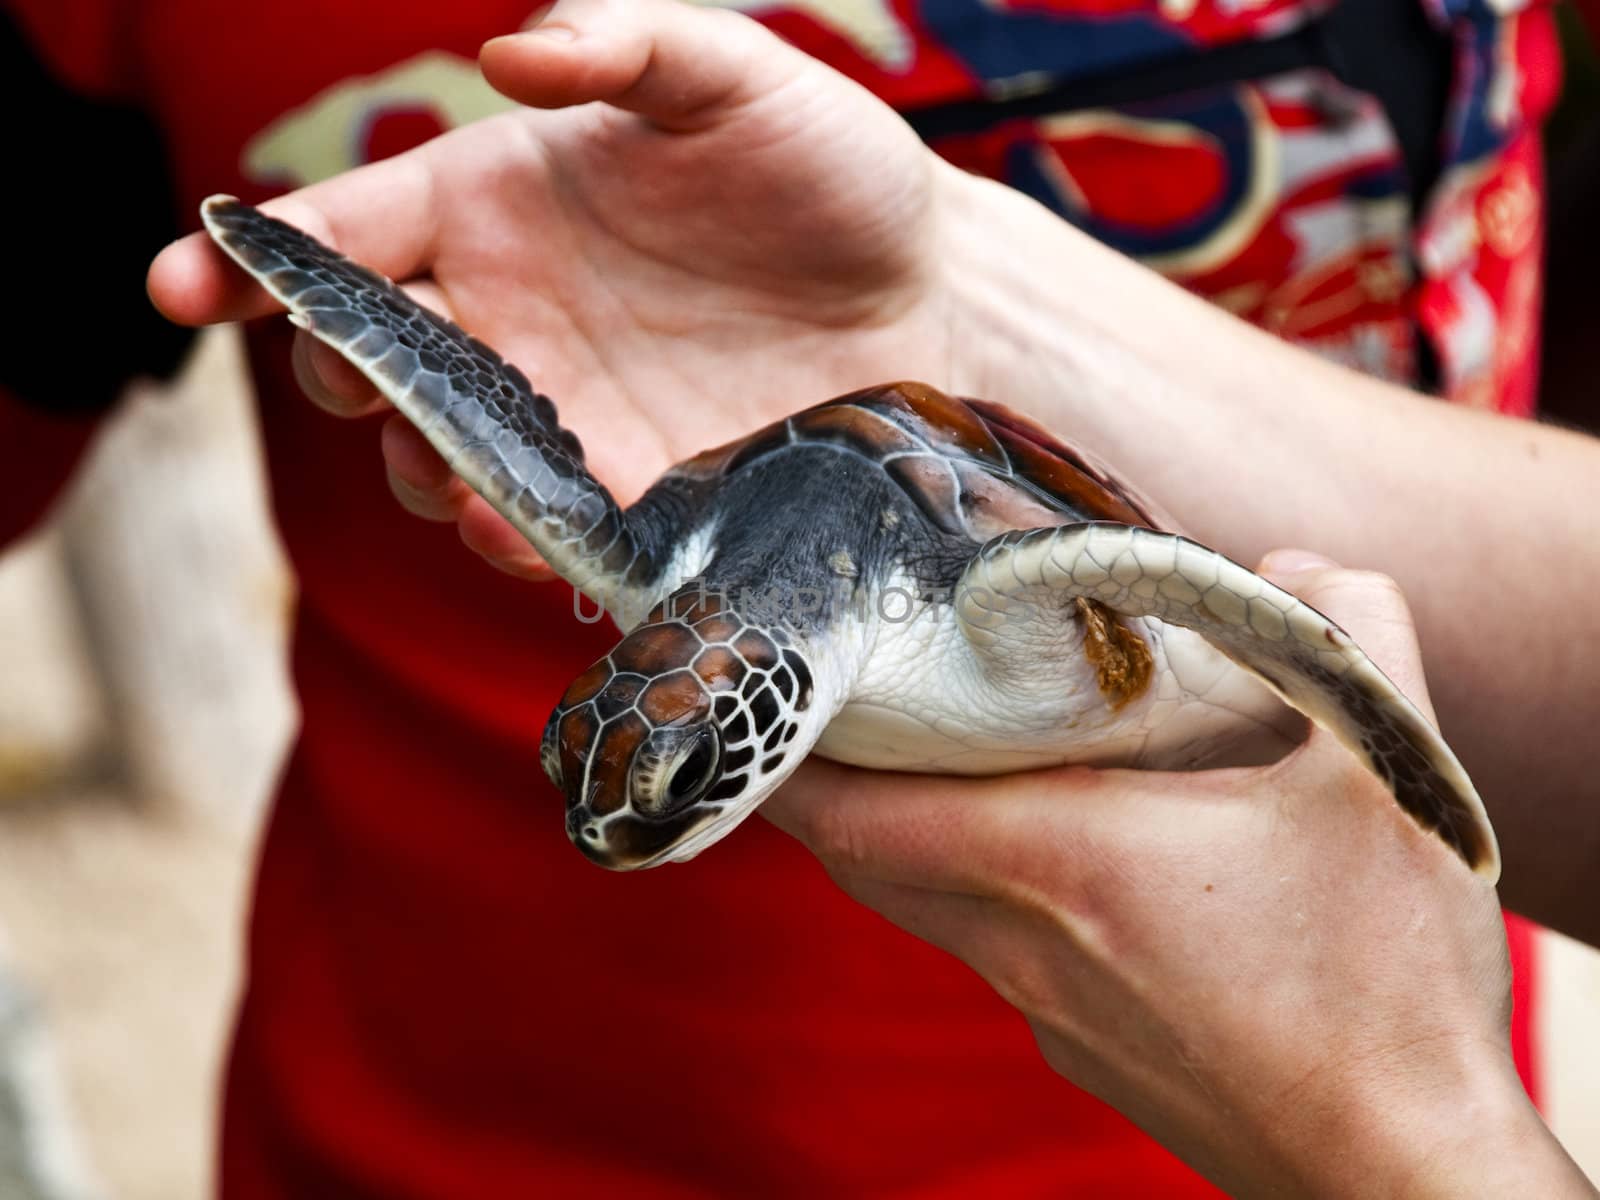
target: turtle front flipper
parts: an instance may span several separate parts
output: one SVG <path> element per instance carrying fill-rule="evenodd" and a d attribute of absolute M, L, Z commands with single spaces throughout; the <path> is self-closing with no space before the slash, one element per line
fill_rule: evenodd
<path fill-rule="evenodd" d="M 516 527 L 563 578 L 612 613 L 643 609 L 655 599 L 642 591 L 660 575 L 659 536 L 630 522 L 604 486 L 589 475 L 578 438 L 559 425 L 555 406 L 494 350 L 422 306 L 382 275 L 351 261 L 301 231 L 229 196 L 212 196 L 201 207 L 209 236 L 290 311 L 290 318 L 350 361 L 411 421 L 463 479 Z"/>
<path fill-rule="evenodd" d="M 1233 661 L 1258 676 L 1285 701 L 1335 734 L 1384 780 L 1400 805 L 1419 825 L 1435 833 L 1481 875 L 1499 877 L 1499 852 L 1484 807 L 1463 767 L 1434 727 L 1338 625 L 1310 606 L 1225 556 L 1178 536 L 1122 524 L 1084 523 L 1007 533 L 986 543 L 963 573 L 954 598 L 962 631 L 980 653 L 1004 656 L 1007 622 L 1036 622 L 1041 593 L 1080 598 L 1130 617 L 1146 617 L 1193 629 Z"/>

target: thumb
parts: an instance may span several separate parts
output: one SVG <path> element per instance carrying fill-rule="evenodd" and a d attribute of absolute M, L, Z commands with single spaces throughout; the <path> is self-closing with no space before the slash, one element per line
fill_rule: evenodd
<path fill-rule="evenodd" d="M 1411 702 L 1437 727 L 1437 720 L 1428 693 L 1414 621 L 1404 596 L 1393 579 L 1378 572 L 1347 569 L 1311 552 L 1295 549 L 1269 551 L 1257 569 L 1259 574 L 1291 592 L 1341 626 Z"/>
<path fill-rule="evenodd" d="M 493 39 L 481 51 L 480 64 L 487 82 L 510 98 L 534 107 L 559 108 L 600 100 L 640 114 L 667 128 L 704 127 L 730 108 L 771 91 L 812 64 L 810 60 L 753 21 L 730 11 L 700 8 L 674 0 L 561 0 L 531 30 Z"/>

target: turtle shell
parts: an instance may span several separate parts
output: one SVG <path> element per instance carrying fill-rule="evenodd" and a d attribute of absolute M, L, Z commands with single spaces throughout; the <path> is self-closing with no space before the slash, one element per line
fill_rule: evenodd
<path fill-rule="evenodd" d="M 844 447 L 881 466 L 937 528 L 982 542 L 1007 531 L 1085 521 L 1107 521 L 1160 529 L 1153 507 L 1083 453 L 1066 445 L 1037 424 L 998 403 L 952 397 L 924 383 L 901 382 L 864 389 L 809 408 L 738 441 L 705 452 L 673 468 L 669 475 L 706 481 L 724 477 L 797 443 L 825 443 Z"/>

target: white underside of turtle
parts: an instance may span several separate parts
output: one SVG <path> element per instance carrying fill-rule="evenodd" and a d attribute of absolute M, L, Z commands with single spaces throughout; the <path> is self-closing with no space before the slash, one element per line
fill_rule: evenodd
<path fill-rule="evenodd" d="M 887 384 L 819 405 L 672 468 L 626 512 L 584 468 L 582 447 L 518 369 L 372 272 L 229 197 L 214 197 L 201 208 L 210 235 L 306 328 L 358 367 L 567 581 L 612 613 L 627 636 L 572 684 L 547 724 L 540 748 L 545 771 L 567 797 L 567 835 L 593 861 L 620 870 L 688 860 L 733 830 L 813 751 L 856 766 L 954 774 L 993 774 L 1071 762 L 1171 769 L 1267 759 L 1293 745 L 1303 730 L 1300 712 L 1330 729 L 1384 781 L 1402 809 L 1484 875 L 1498 874 L 1498 852 L 1480 799 L 1441 736 L 1335 623 L 1244 567 L 1163 527 L 1136 495 L 1102 466 L 1007 409 L 915 384 Z"/>
<path fill-rule="evenodd" d="M 1194 631 L 1137 617 L 1122 623 L 1152 654 L 1149 686 L 1120 706 L 1107 699 L 1083 647 L 1087 634 L 1081 621 L 1053 617 L 1013 631 L 1008 659 L 979 653 L 970 643 L 950 602 L 918 606 L 904 619 L 860 622 L 848 657 L 863 664 L 848 697 L 816 743 L 815 752 L 851 765 L 899 771 L 981 775 L 1006 773 L 1068 763 L 1177 769 L 1268 760 L 1292 747 L 1303 735 L 1304 721 L 1255 676 L 1235 665 Z M 914 581 L 900 575 L 884 589 L 897 600 L 913 594 Z"/>

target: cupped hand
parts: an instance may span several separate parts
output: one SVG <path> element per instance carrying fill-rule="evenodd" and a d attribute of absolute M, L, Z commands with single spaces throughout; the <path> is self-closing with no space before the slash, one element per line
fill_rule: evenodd
<path fill-rule="evenodd" d="M 939 218 L 931 176 L 941 169 L 904 123 L 872 96 L 739 15 L 660 0 L 562 0 L 534 30 L 489 42 L 480 59 L 488 81 L 527 108 L 464 127 L 409 152 L 272 201 L 263 207 L 396 279 L 520 365 L 584 441 L 595 474 L 626 504 L 675 461 L 883 374 L 946 377 L 950 342 L 931 289 Z M 458 521 L 468 542 L 505 569 L 538 577 L 544 565 L 520 536 L 462 483 L 398 416 L 384 430 L 383 447 L 394 492 L 409 509 L 432 519 Z M 273 311 L 272 303 L 199 234 L 168 247 L 151 266 L 150 295 L 171 319 L 192 324 L 234 320 Z M 311 398 L 340 415 L 365 415 L 384 406 L 368 383 L 325 348 L 300 333 L 295 353 L 298 376 Z"/>
<path fill-rule="evenodd" d="M 1549 1153 L 1554 1146 L 1522 1092 L 1509 1054 L 1510 970 L 1495 891 L 1401 813 L 1381 784 L 1329 735 L 1318 730 L 1291 756 L 1267 767 L 1178 774 L 1075 768 L 982 780 L 888 775 L 811 762 L 761 811 L 810 846 L 842 888 L 892 921 L 965 960 L 1028 1018 L 1045 1058 L 1059 1073 L 1116 1106 L 1200 1170 L 1235 1194 L 1478 1195 L 1504 1170 L 1529 1164 L 1505 1148 L 1511 1134 Z M 1431 718 L 1413 627 L 1391 581 L 1286 552 L 1263 563 L 1264 573 L 1340 621 Z M 1581 1187 L 1567 1162 L 1556 1177 Z M 1491 1171 L 1481 1161 L 1491 1150 L 1503 1160 Z"/>

